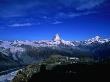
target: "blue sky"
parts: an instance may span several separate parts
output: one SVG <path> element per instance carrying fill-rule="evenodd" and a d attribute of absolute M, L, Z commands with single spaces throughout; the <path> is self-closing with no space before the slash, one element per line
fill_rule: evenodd
<path fill-rule="evenodd" d="M 57 33 L 59 33 L 63 39 L 68 40 L 84 40 L 93 37 L 97 35 L 104 37 L 110 38 L 110 1 L 108 0 L 0 0 L 0 39 L 3 40 L 41 40 L 50 39 Z"/>

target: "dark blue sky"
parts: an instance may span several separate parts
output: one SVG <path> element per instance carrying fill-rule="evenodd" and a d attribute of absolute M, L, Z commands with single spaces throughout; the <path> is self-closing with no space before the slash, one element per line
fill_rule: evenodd
<path fill-rule="evenodd" d="M 0 0 L 0 39 L 3 40 L 41 40 L 50 39 L 52 38 L 54 34 L 59 33 L 62 37 L 63 39 L 68 40 L 84 40 L 93 37 L 97 35 L 104 37 L 110 38 L 110 0 Z"/>

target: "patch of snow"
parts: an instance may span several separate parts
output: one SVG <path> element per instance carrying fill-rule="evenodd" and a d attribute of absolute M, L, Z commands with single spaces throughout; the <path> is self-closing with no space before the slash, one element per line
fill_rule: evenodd
<path fill-rule="evenodd" d="M 10 73 L 5 75 L 1 75 L 0 78 L 0 82 L 11 82 L 11 81 L 16 75 L 19 70 L 15 71 L 14 71 Z"/>
<path fill-rule="evenodd" d="M 53 38 L 53 41 L 57 42 L 61 41 L 61 39 L 59 35 L 60 34 L 56 34 Z"/>

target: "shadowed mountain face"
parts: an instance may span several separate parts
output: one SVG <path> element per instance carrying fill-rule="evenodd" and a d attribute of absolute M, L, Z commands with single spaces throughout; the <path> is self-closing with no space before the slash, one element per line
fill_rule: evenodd
<path fill-rule="evenodd" d="M 18 66 L 18 63 L 9 57 L 0 52 L 0 72 L 4 70 L 8 70 L 9 68 L 13 68 Z"/>
<path fill-rule="evenodd" d="M 33 75 L 29 81 L 30 82 L 71 82 L 75 81 L 73 82 L 84 81 L 92 81 L 103 80 L 107 81 L 107 80 L 109 81 L 110 80 L 108 76 L 108 75 L 110 72 L 109 68 L 110 69 L 109 65 L 104 65 L 100 64 L 99 66 L 99 64 L 95 65 L 91 65 L 77 64 L 70 64 L 68 65 L 60 65 L 56 66 L 51 70 L 46 70 L 46 67 L 45 66 L 41 66 L 41 70 L 40 72 Z"/>
<path fill-rule="evenodd" d="M 110 54 L 110 39 L 104 39 L 98 36 L 97 36 L 94 38 L 84 41 L 66 41 L 61 38 L 57 33 L 53 38 L 53 39 L 49 41 L 50 40 L 38 41 L 28 41 L 30 40 L 23 41 L 19 40 L 11 41 L 0 41 L 0 52 L 5 53 L 4 55 L 5 55 L 14 60 L 14 61 L 18 61 L 21 64 L 27 64 L 25 65 L 35 63 L 41 60 L 46 59 L 52 55 L 57 54 L 64 56 L 79 57 L 81 58 L 82 56 L 91 57 L 95 59 L 95 58 L 100 59 L 102 60 L 103 58 L 106 59 L 108 58 L 108 60 L 110 56 L 109 52 Z"/>

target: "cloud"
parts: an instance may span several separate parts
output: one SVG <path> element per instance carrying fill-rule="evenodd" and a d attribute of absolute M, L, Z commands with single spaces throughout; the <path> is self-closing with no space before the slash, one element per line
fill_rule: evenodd
<path fill-rule="evenodd" d="M 56 15 L 56 18 L 64 18 L 62 19 L 72 18 L 80 16 L 89 15 L 89 14 L 98 13 L 95 11 L 88 11 L 84 12 L 80 12 L 76 13 L 72 12 L 68 13 L 61 12 Z"/>
<path fill-rule="evenodd" d="M 51 21 L 51 22 L 57 19 L 58 20 L 65 18 L 71 18 L 79 16 L 86 15 L 90 14 L 96 11 L 95 8 L 96 8 L 100 6 L 105 2 L 103 1 L 107 1 L 105 0 L 9 0 L 11 1 L 6 0 L 2 0 L 3 2 L 0 1 L 0 19 L 1 17 L 5 19 L 9 18 L 16 19 L 21 17 L 24 18 L 23 22 L 26 22 L 27 19 L 31 17 L 32 19 L 40 21 L 41 24 L 43 20 L 43 22 L 46 21 Z M 18 23 L 16 23 L 12 25 L 9 26 L 15 27 L 24 26 L 28 26 L 32 25 L 28 23 L 26 24 L 21 22 L 17 24 Z M 61 22 L 56 21 L 58 22 L 54 22 L 54 24 L 57 24 Z M 37 22 L 32 20 L 32 22 L 36 23 Z"/>
<path fill-rule="evenodd" d="M 59 21 L 55 21 L 51 23 L 54 24 L 60 24 L 64 22 Z"/>
<path fill-rule="evenodd" d="M 63 3 L 66 7 L 70 8 L 83 10 L 87 9 L 91 9 L 95 7 L 99 6 L 105 1 L 107 0 L 60 0 L 62 4 Z"/>
<path fill-rule="evenodd" d="M 16 24 L 9 25 L 7 26 L 14 27 L 20 27 L 27 26 L 31 26 L 33 24 L 29 23 L 25 23 L 19 24 L 21 23 L 14 23 Z"/>
<path fill-rule="evenodd" d="M 94 9 L 97 8 L 103 4 L 105 2 L 103 1 L 107 1 L 105 0 L 60 0 L 61 3 L 65 5 L 63 6 L 67 7 L 63 9 L 65 9 L 65 12 L 62 12 L 62 11 L 58 13 L 57 14 L 56 16 L 63 18 L 71 18 L 79 16 L 93 14 L 93 13 L 97 13 L 97 10 Z"/>
<path fill-rule="evenodd" d="M 80 0 L 80 5 L 75 9 L 80 10 L 91 9 L 95 7 L 99 6 L 106 0 Z"/>
<path fill-rule="evenodd" d="M 58 17 L 63 18 L 70 18 L 73 17 L 71 18 L 78 16 L 80 16 L 80 13 L 73 13 L 75 12 L 67 13 L 61 12 L 57 14 L 56 17 L 56 18 L 60 18 Z"/>
<path fill-rule="evenodd" d="M 4 16 L 9 17 L 9 16 L 12 17 L 20 16 L 35 15 L 53 15 L 58 13 L 56 12 L 60 12 L 62 11 L 66 12 L 66 9 L 68 13 L 69 12 L 76 10 L 78 11 L 88 9 L 88 10 L 96 7 L 101 5 L 104 1 L 107 1 L 105 0 L 54 0 L 56 1 L 52 0 L 11 0 L 9 1 L 5 0 L 5 3 L 2 3 L 0 7 L 1 7 L 0 10 L 0 12 L 1 10 L 0 15 L 6 17 Z"/>

